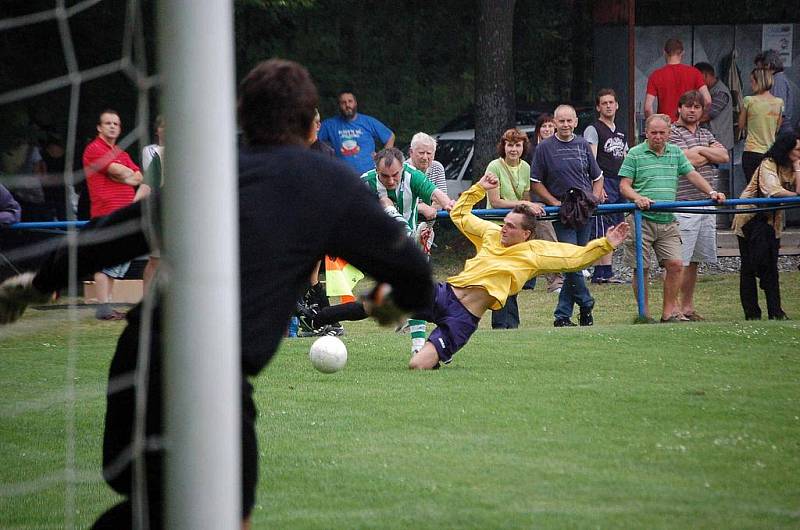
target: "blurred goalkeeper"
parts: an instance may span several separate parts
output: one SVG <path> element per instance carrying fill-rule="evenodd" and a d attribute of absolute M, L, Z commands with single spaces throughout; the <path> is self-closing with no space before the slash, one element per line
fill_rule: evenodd
<path fill-rule="evenodd" d="M 343 257 L 380 282 L 390 282 L 393 295 L 373 308 L 378 318 L 383 310 L 394 317 L 426 306 L 432 295 L 431 273 L 425 257 L 397 223 L 385 214 L 379 203 L 347 165 L 309 150 L 306 145 L 318 100 L 317 91 L 306 69 L 291 61 L 271 60 L 258 64 L 240 84 L 239 118 L 247 143 L 239 155 L 239 178 L 241 298 L 243 528 L 248 528 L 255 497 L 258 467 L 255 421 L 257 414 L 249 379 L 264 368 L 277 349 L 288 320 L 316 262 L 326 254 Z M 121 335 L 111 363 L 103 449 L 104 479 L 126 499 L 102 515 L 93 528 L 130 528 L 132 523 L 132 482 L 130 450 L 133 430 L 135 392 L 143 390 L 123 385 L 137 366 L 141 312 L 139 305 L 127 314 L 128 325 Z M 149 198 L 98 220 L 78 235 L 78 276 L 146 253 L 154 231 L 146 229 L 147 210 L 157 202 Z M 162 433 L 162 392 L 159 312 L 156 308 L 151 336 L 146 426 L 148 442 L 145 462 L 150 528 L 163 528 L 163 450 L 153 446 Z M 68 251 L 64 247 L 49 257 L 40 271 L 15 277 L 0 286 L 0 324 L 19 319 L 27 304 L 44 302 L 68 283 Z"/>

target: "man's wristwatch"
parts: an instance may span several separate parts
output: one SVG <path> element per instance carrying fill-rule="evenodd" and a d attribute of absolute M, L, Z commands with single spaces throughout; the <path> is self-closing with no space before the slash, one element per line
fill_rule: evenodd
<path fill-rule="evenodd" d="M 709 196 L 712 197 L 717 194 L 719 193 L 715 190 L 713 190 L 709 192 Z"/>

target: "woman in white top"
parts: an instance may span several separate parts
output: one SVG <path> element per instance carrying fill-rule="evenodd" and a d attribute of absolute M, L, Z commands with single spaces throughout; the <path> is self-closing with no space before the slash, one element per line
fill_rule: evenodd
<path fill-rule="evenodd" d="M 157 143 L 146 145 L 142 151 L 142 172 L 146 171 L 156 154 L 161 154 L 165 141 L 164 135 L 165 131 L 165 121 L 162 115 L 158 115 L 155 120 L 154 125 L 154 132 L 157 142 Z"/>

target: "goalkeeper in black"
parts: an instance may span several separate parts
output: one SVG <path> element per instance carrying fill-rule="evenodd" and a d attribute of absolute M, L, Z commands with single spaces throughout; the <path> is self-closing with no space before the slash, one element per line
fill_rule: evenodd
<path fill-rule="evenodd" d="M 312 125 L 319 96 L 310 76 L 304 67 L 290 61 L 270 60 L 258 64 L 240 84 L 239 115 L 246 143 L 240 151 L 239 168 L 242 402 L 243 496 L 243 526 L 247 528 L 254 503 L 258 468 L 255 425 L 256 411 L 249 378 L 261 372 L 277 349 L 288 320 L 316 262 L 326 255 L 340 256 L 379 281 L 392 286 L 391 304 L 409 313 L 427 306 L 432 296 L 431 270 L 424 256 L 395 221 L 385 214 L 379 203 L 347 165 L 307 149 L 305 143 Z M 130 448 L 133 431 L 135 392 L 144 390 L 128 386 L 118 390 L 115 383 L 126 380 L 136 368 L 142 312 L 139 305 L 127 314 L 128 324 L 118 342 L 110 367 L 103 449 L 104 479 L 126 499 L 106 512 L 95 524 L 95 528 L 130 528 L 132 523 L 132 461 L 126 451 Z M 146 213 L 155 209 L 157 198 L 152 197 L 94 222 L 79 233 L 78 270 L 79 276 L 149 252 L 148 240 L 156 235 Z M 156 442 L 162 431 L 161 335 L 157 303 L 151 337 L 146 427 L 148 450 L 145 455 L 150 528 L 163 528 L 163 451 Z M 22 274 L 0 285 L 0 325 L 17 319 L 28 303 L 43 302 L 68 283 L 68 252 L 65 247 L 51 254 L 38 272 Z M 166 264 L 169 260 L 169 248 L 163 250 Z"/>

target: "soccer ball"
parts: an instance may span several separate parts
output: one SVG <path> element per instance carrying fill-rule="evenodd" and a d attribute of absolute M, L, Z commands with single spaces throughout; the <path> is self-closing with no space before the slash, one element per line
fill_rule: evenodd
<path fill-rule="evenodd" d="M 325 373 L 333 373 L 339 371 L 345 366 L 347 359 L 347 350 L 345 344 L 338 338 L 334 336 L 324 336 L 317 339 L 312 345 L 309 352 L 309 356 L 312 364 L 318 371 Z"/>

